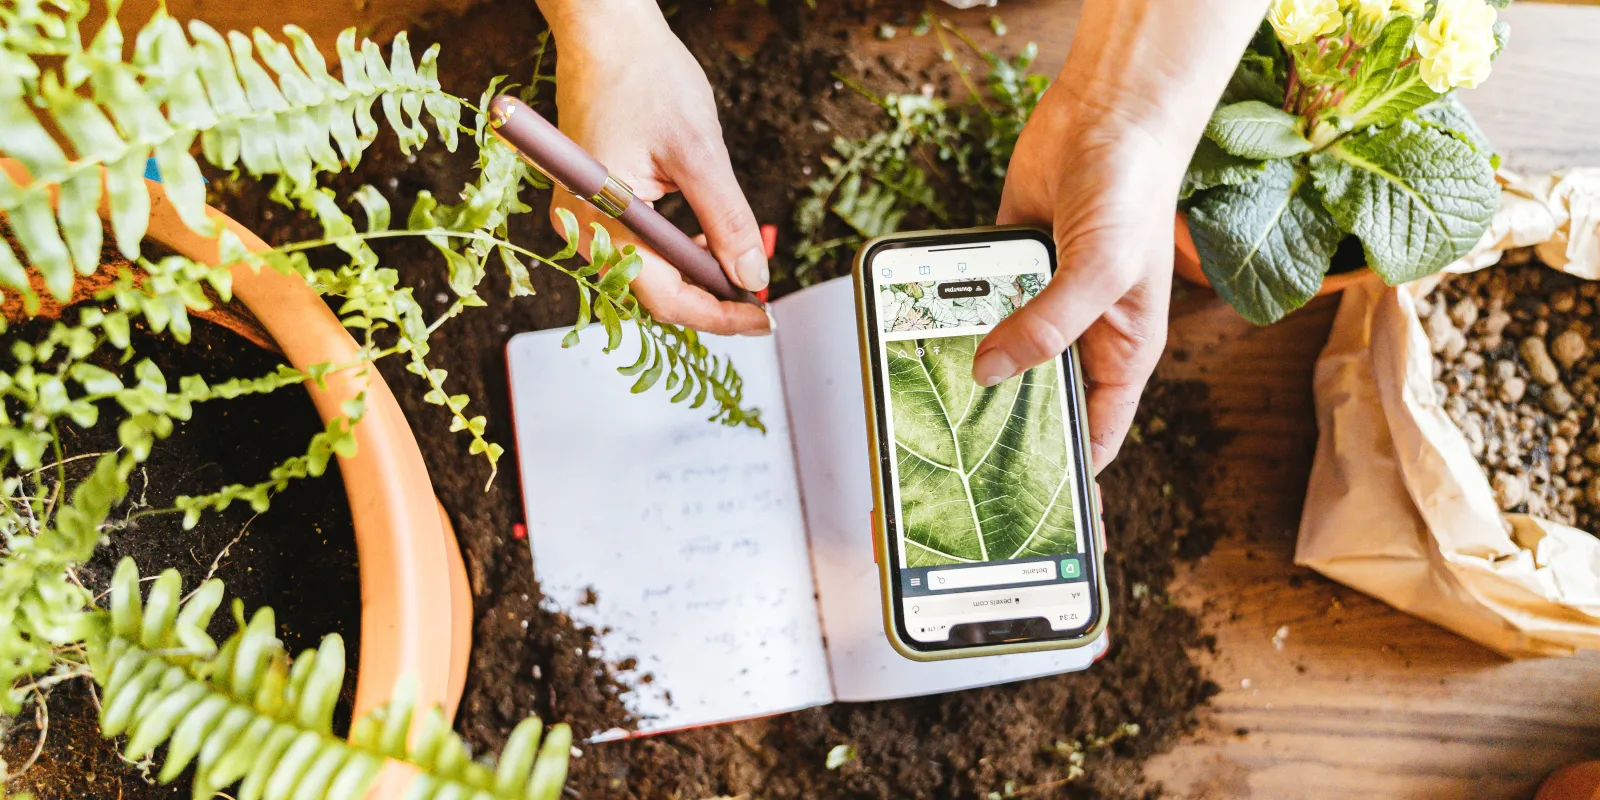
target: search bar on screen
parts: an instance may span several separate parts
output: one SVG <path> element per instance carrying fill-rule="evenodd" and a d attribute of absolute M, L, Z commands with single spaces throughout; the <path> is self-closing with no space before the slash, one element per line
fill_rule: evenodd
<path fill-rule="evenodd" d="M 1054 580 L 1057 576 L 1056 562 L 1052 561 L 1039 561 L 1027 563 L 1002 564 L 956 569 L 932 570 L 927 575 L 927 588 L 934 591 L 964 589 L 980 586 L 1003 585 Z"/>

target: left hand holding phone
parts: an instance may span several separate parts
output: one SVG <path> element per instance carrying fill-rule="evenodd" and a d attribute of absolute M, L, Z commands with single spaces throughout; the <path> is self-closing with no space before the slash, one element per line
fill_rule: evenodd
<path fill-rule="evenodd" d="M 561 52 L 555 72 L 560 129 L 632 187 L 637 200 L 652 202 L 673 191 L 682 191 L 704 230 L 709 249 L 734 285 L 757 292 L 768 285 L 768 265 L 757 221 L 735 178 L 719 124 L 712 92 L 702 69 L 668 27 L 654 1 L 608 0 L 598 9 L 565 8 L 588 4 L 541 0 Z M 599 222 L 617 244 L 634 244 L 645 266 L 633 283 L 633 293 L 657 319 L 719 334 L 766 334 L 770 319 L 761 307 L 744 302 L 722 301 L 690 282 L 623 225 L 558 187 L 551 206 L 571 211 L 580 222 L 580 253 L 587 253 L 592 222 Z"/>

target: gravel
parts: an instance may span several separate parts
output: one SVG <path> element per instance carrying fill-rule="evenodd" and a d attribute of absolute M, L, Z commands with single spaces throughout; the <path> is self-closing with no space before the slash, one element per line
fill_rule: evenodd
<path fill-rule="evenodd" d="M 1534 262 L 1531 250 L 1508 251 L 1502 265 L 1472 274 L 1447 277 L 1437 290 L 1417 304 L 1434 358 L 1435 390 L 1489 476 L 1501 510 L 1533 514 L 1593 532 L 1600 528 L 1600 417 L 1595 416 L 1600 389 L 1600 283 L 1585 282 Z"/>

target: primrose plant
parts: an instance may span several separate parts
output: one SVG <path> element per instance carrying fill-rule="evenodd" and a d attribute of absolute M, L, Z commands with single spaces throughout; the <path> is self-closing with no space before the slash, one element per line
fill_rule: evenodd
<path fill-rule="evenodd" d="M 610 351 L 636 340 L 636 393 L 664 383 L 676 401 L 710 406 L 716 422 L 760 427 L 759 414 L 744 407 L 739 376 L 687 330 L 653 320 L 629 292 L 641 259 L 596 230 L 588 264 L 570 264 L 576 245 L 542 255 L 508 240 L 508 218 L 533 210 L 521 198 L 535 180 L 521 160 L 486 133 L 486 105 L 498 80 L 474 103 L 441 89 L 435 47 L 415 59 L 402 33 L 387 50 L 346 30 L 337 40 L 337 77 L 303 30 L 222 34 L 197 21 L 183 26 L 160 8 L 127 47 L 113 2 L 88 34 L 89 0 L 0 0 L 0 153 L 27 172 L 22 180 L 0 171 L 0 208 L 17 249 L 0 245 L 0 289 L 19 299 L 29 323 L 7 331 L 0 384 L 0 731 L 29 703 L 41 714 L 49 688 L 67 680 L 94 680 L 105 736 L 126 735 L 126 757 L 141 760 L 165 744 L 159 781 L 191 773 L 195 796 L 278 797 L 359 798 L 387 761 L 409 765 L 411 796 L 552 800 L 561 793 L 572 734 L 562 725 L 545 732 L 536 718 L 517 728 L 498 762 L 474 759 L 437 709 L 418 709 L 404 684 L 391 704 L 355 722 L 348 740 L 333 735 L 331 717 L 344 675 L 344 646 L 337 634 L 292 659 L 276 634 L 272 609 L 231 610 L 238 631 L 218 643 L 206 632 L 223 599 L 223 584 L 211 579 L 185 595 L 177 573 L 168 569 L 142 592 L 137 568 L 125 560 L 103 598 L 81 583 L 78 570 L 110 536 L 146 535 L 159 519 L 181 519 L 184 526 L 238 501 L 262 512 L 291 480 L 322 474 L 333 457 L 354 455 L 352 428 L 365 415 L 364 391 L 264 480 L 181 497 L 171 509 L 130 508 L 129 478 L 196 405 L 295 387 L 343 370 L 371 380 L 374 359 L 400 357 L 493 469 L 502 449 L 484 439 L 485 418 L 466 414 L 467 396 L 447 391 L 447 373 L 429 362 L 429 340 L 450 318 L 485 303 L 478 290 L 493 261 L 509 273 L 512 296 L 532 294 L 530 266 L 555 270 L 574 279 L 580 303 L 576 329 L 599 319 Z M 159 165 L 165 198 L 194 232 L 216 238 L 224 262 L 296 275 L 328 300 L 361 347 L 355 359 L 212 384 L 195 375 L 168 375 L 135 350 L 134 326 L 187 343 L 191 314 L 230 298 L 230 271 L 177 256 L 142 259 L 152 199 L 143 175 L 150 158 Z M 369 186 L 342 198 L 321 183 L 327 175 L 352 168 L 385 128 L 408 153 L 436 139 L 452 151 L 466 138 L 477 148 L 476 165 L 456 203 L 420 193 L 397 226 L 388 200 Z M 207 213 L 201 160 L 218 170 L 270 181 L 273 199 L 318 222 L 322 235 L 254 254 Z M 405 236 L 429 241 L 444 259 L 455 300 L 439 317 L 429 320 L 395 270 L 382 266 L 372 242 Z M 92 300 L 43 319 L 40 291 L 64 304 L 79 278 L 108 268 L 117 274 Z M 64 452 L 71 428 L 116 425 L 119 450 L 71 458 Z M 103 266 L 101 202 L 109 208 L 109 233 L 128 265 Z M 0 792 L 30 761 L 0 767 Z M 576 220 L 562 216 L 567 241 L 579 241 Z"/>
<path fill-rule="evenodd" d="M 1498 161 L 1485 137 L 1452 92 L 1484 81 L 1509 32 L 1495 10 L 1509 0 L 1276 0 L 1262 29 L 1244 55 L 1189 165 L 1180 197 L 1203 270 L 1217 292 L 1253 323 L 1269 324 L 1302 305 L 1316 293 L 1338 254 L 1351 254 L 1345 268 L 1366 264 L 1391 286 L 1433 274 L 1465 254 L 1485 231 L 1499 199 L 1494 174 Z"/>

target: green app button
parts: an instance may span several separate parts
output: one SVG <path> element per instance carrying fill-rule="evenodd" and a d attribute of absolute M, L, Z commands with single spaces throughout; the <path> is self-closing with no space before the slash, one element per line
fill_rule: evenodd
<path fill-rule="evenodd" d="M 1062 579 L 1076 579 L 1081 577 L 1081 566 L 1079 561 L 1075 559 L 1063 559 L 1060 563 Z"/>

